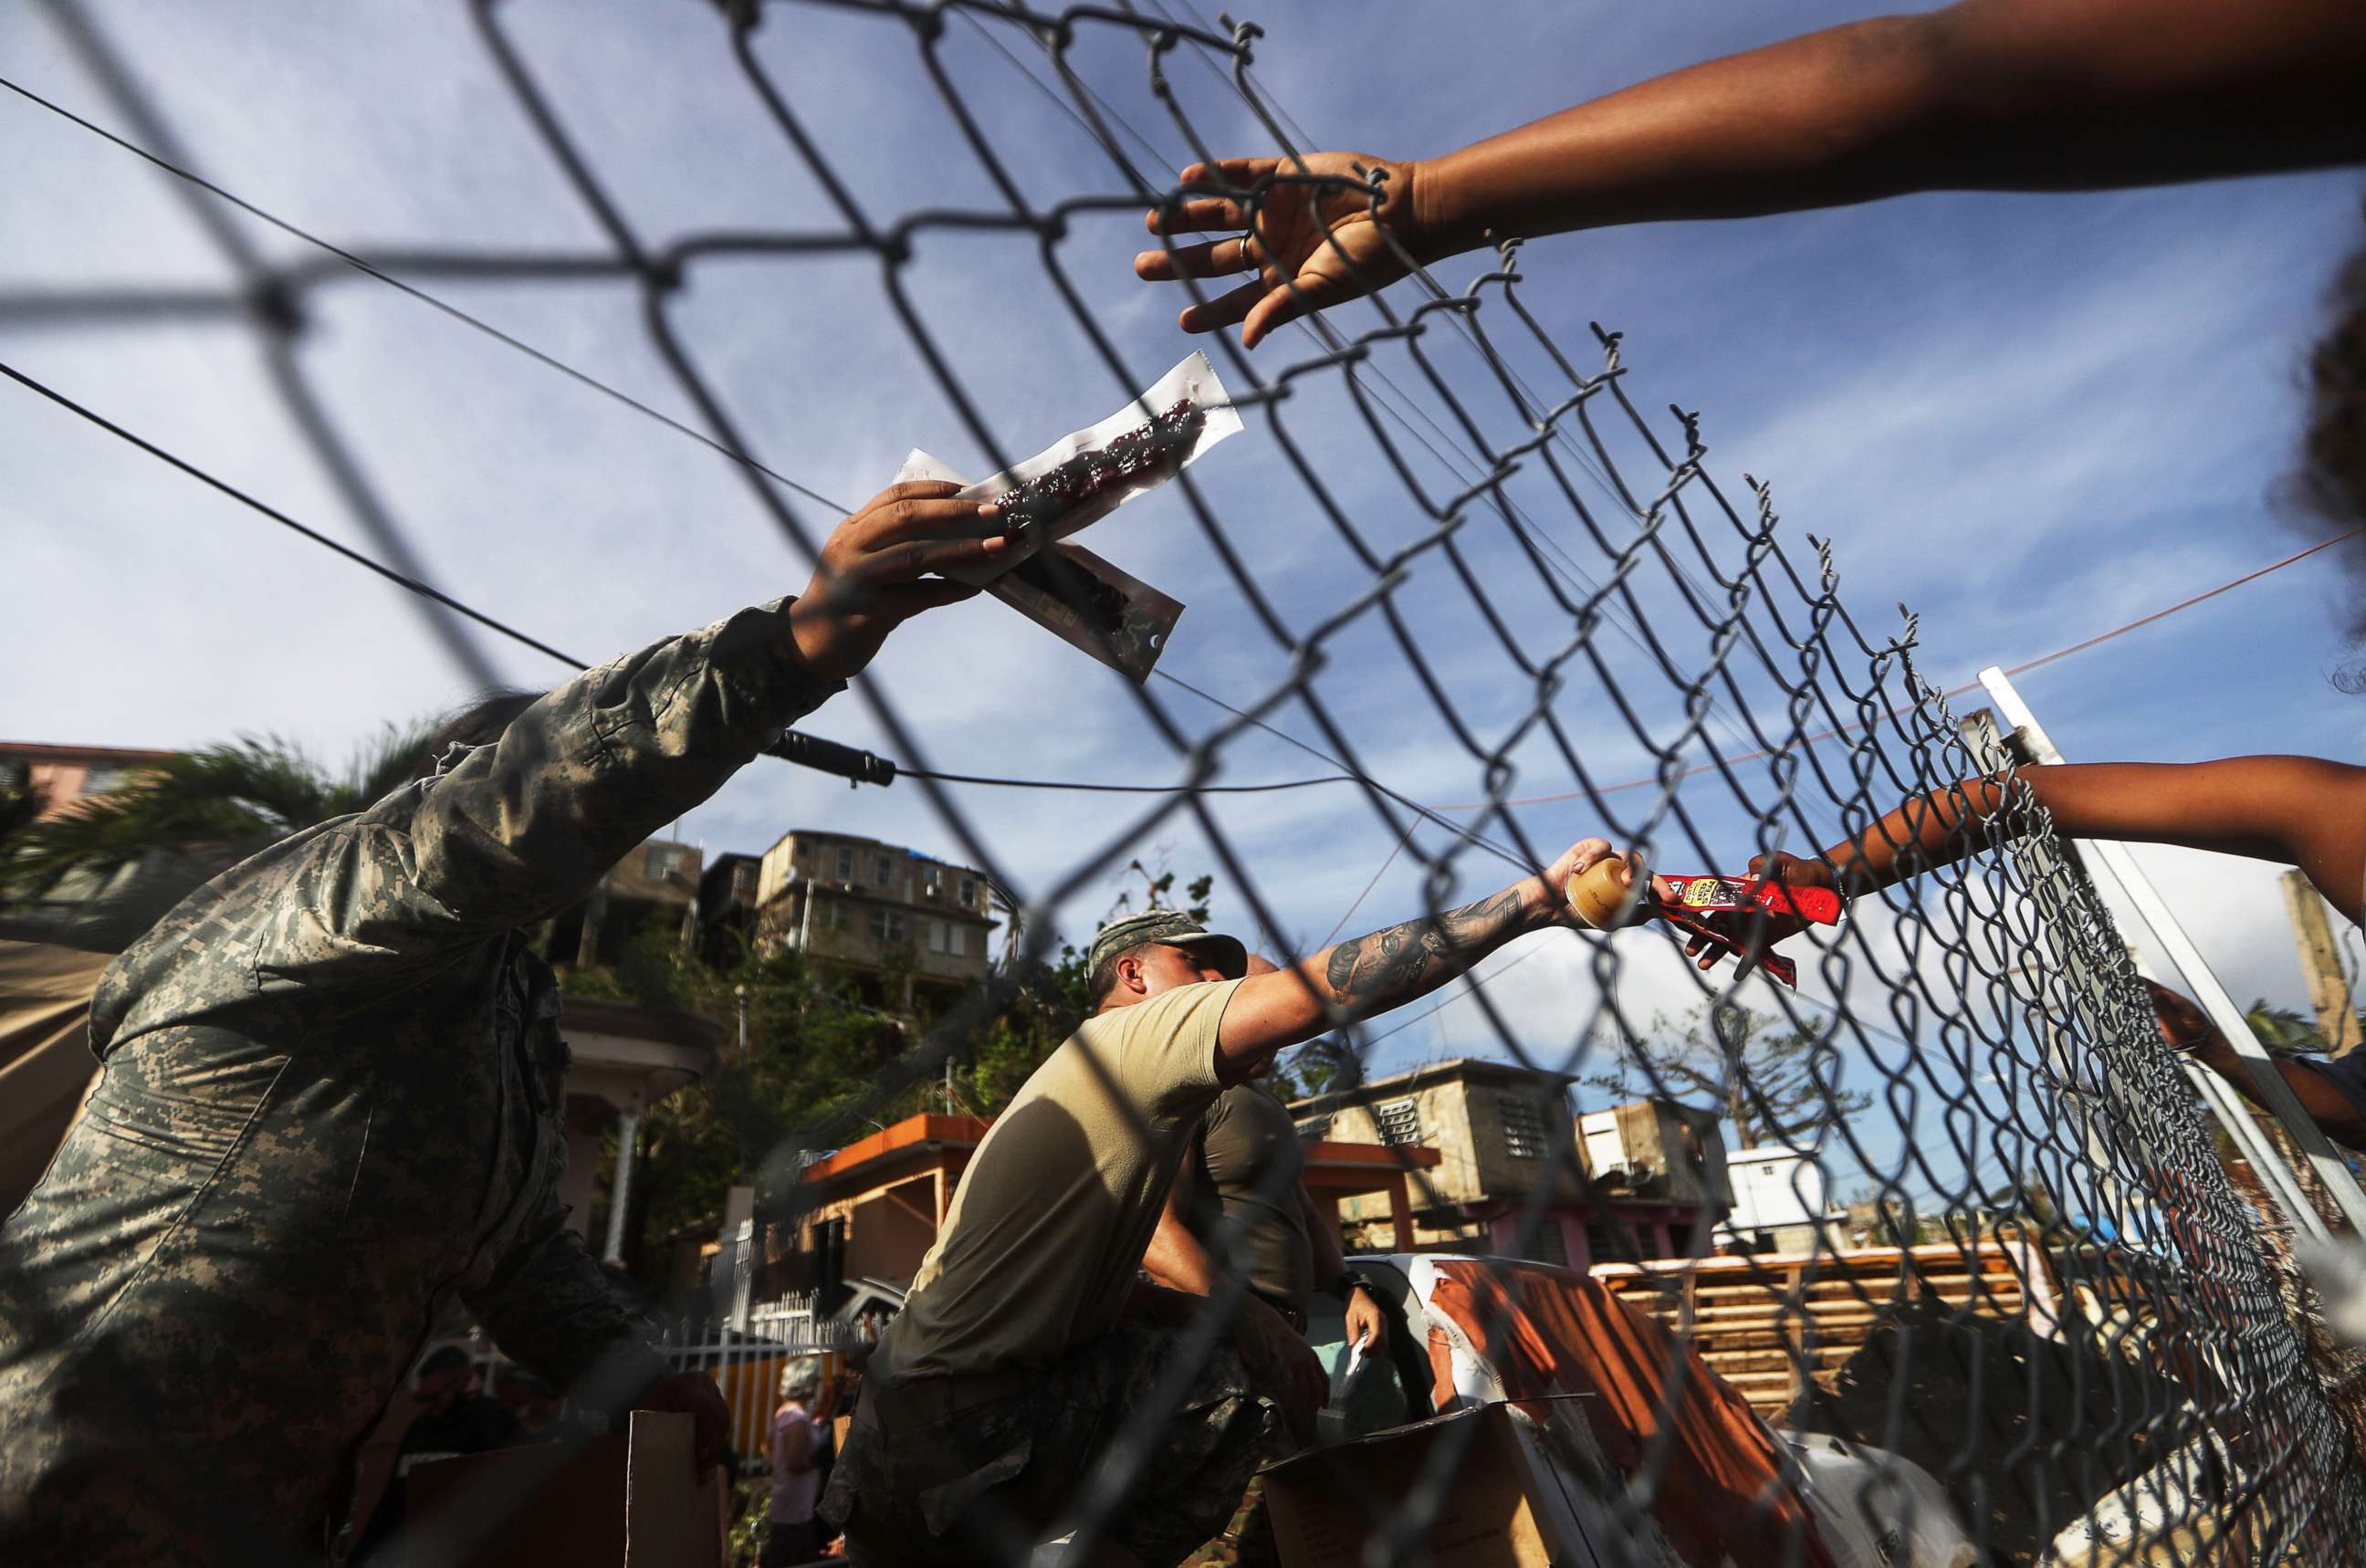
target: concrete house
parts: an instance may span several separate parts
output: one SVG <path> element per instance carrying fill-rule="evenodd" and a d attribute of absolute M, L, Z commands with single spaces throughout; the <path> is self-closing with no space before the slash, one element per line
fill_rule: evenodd
<path fill-rule="evenodd" d="M 811 829 L 793 829 L 760 856 L 754 894 L 759 942 L 794 949 L 858 978 L 873 1005 L 907 1009 L 919 987 L 953 991 L 988 973 L 990 936 L 997 924 L 990 912 L 988 883 L 983 873 L 878 840 Z"/>
<path fill-rule="evenodd" d="M 1720 1218 L 1730 1202 L 1714 1116 L 1687 1108 L 1649 1101 L 1579 1117 L 1571 1100 L 1571 1078 L 1504 1063 L 1467 1058 L 1436 1063 L 1369 1082 L 1352 1090 L 1302 1100 L 1290 1106 L 1302 1135 L 1436 1152 L 1437 1165 L 1412 1175 L 1415 1247 L 1421 1250 L 1482 1251 L 1581 1269 L 1601 1260 L 1675 1256 L 1687 1248 L 1696 1223 Z M 1389 1251 L 1390 1237 L 1374 1230 L 1358 1239 L 1354 1232 L 1377 1217 L 1352 1198 L 1343 1204 L 1343 1217 L 1359 1245 Z M 1541 1204 L 1538 1221 L 1524 1241 L 1530 1208 Z"/>

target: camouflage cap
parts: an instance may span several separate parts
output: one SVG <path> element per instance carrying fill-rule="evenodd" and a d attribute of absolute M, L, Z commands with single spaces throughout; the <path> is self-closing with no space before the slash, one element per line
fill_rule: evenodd
<path fill-rule="evenodd" d="M 1088 953 L 1087 974 L 1098 971 L 1104 959 L 1144 943 L 1160 943 L 1192 949 L 1207 955 L 1231 979 L 1245 975 L 1247 955 L 1244 943 L 1232 936 L 1211 932 L 1188 915 L 1178 910 L 1153 909 L 1112 922 L 1098 932 Z"/>

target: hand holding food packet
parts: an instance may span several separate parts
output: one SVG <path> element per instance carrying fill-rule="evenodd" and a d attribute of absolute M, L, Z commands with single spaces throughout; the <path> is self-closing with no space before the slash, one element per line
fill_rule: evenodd
<path fill-rule="evenodd" d="M 1008 536 L 1014 548 L 989 567 L 961 575 L 1077 648 L 1138 682 L 1145 680 L 1185 606 L 1066 539 L 1132 499 L 1157 487 L 1244 425 L 1205 355 L 1194 352 L 1127 406 L 1088 428 L 1072 433 L 1028 460 L 962 490 L 961 500 L 1001 500 L 1005 510 L 993 525 Z M 948 465 L 916 448 L 898 469 L 896 481 L 930 479 L 963 482 Z"/>

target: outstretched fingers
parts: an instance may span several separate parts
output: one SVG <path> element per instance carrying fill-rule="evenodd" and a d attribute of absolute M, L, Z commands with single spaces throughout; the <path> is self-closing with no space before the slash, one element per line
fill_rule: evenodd
<path fill-rule="evenodd" d="M 1272 290 L 1262 279 L 1253 279 L 1210 300 L 1187 307 L 1177 317 L 1178 326 L 1188 333 L 1206 333 L 1243 321 Z"/>
<path fill-rule="evenodd" d="M 1252 204 L 1234 197 L 1190 197 L 1146 211 L 1145 227 L 1155 235 L 1245 230 L 1251 226 Z"/>
<path fill-rule="evenodd" d="M 1138 277 L 1149 281 L 1174 281 L 1183 277 L 1218 276 L 1256 270 L 1260 264 L 1260 254 L 1251 236 L 1244 235 L 1230 239 L 1201 243 L 1173 249 L 1148 250 L 1137 254 L 1133 265 Z"/>
<path fill-rule="evenodd" d="M 1276 329 L 1311 314 L 1349 295 L 1350 289 L 1327 278 L 1303 276 L 1292 282 L 1268 291 L 1248 309 L 1242 319 L 1244 349 L 1253 349 Z"/>

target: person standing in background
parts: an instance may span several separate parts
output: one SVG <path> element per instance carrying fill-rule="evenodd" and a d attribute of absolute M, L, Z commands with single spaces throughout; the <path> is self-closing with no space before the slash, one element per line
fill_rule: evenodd
<path fill-rule="evenodd" d="M 783 1371 L 780 1400 L 770 1427 L 771 1499 L 758 1568 L 783 1568 L 817 1560 L 822 1554 L 825 1534 L 817 1514 L 823 1477 L 821 1463 L 830 1416 L 829 1400 L 819 1395 L 820 1381 L 816 1362 L 802 1359 Z"/>

